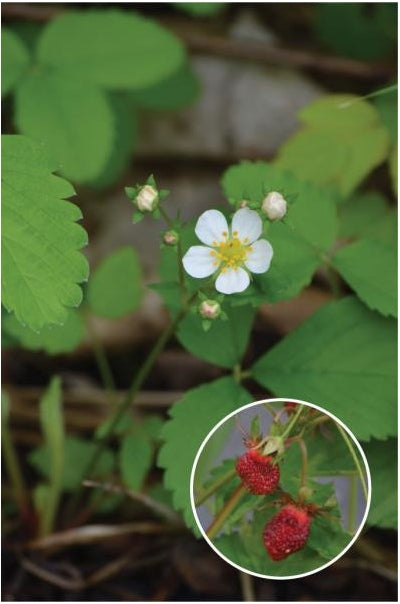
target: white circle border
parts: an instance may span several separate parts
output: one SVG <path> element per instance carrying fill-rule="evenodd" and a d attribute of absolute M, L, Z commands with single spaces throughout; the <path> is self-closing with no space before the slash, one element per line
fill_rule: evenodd
<path fill-rule="evenodd" d="M 372 488 L 371 474 L 367 458 L 361 446 L 355 436 L 347 426 L 332 413 L 317 405 L 298 399 L 286 397 L 278 398 L 262 399 L 242 406 L 227 415 L 216 424 L 203 441 L 197 453 L 193 463 L 190 479 L 190 499 L 192 511 L 198 527 L 203 537 L 219 557 L 232 566 L 243 572 L 263 579 L 282 580 L 288 580 L 306 577 L 321 571 L 333 564 L 343 556 L 352 546 L 359 536 L 366 522 L 371 504 Z M 368 494 L 365 511 L 363 517 L 357 530 L 350 542 L 337 556 L 325 564 L 311 571 L 301 574 L 285 576 L 264 575 L 244 568 L 233 562 L 219 551 L 209 538 L 206 533 L 199 520 L 194 499 L 194 479 L 198 461 L 205 446 L 214 433 L 228 420 L 244 410 L 257 405 L 273 402 L 292 402 L 314 408 L 328 416 L 341 426 L 351 438 L 353 443 L 355 443 L 363 461 L 367 476 Z"/>

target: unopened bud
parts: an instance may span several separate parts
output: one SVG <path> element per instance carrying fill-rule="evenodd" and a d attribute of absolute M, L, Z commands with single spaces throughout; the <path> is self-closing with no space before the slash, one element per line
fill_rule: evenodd
<path fill-rule="evenodd" d="M 211 300 L 204 300 L 199 306 L 198 311 L 201 317 L 205 319 L 212 320 L 218 318 L 221 313 L 221 309 L 220 305 L 217 301 Z"/>
<path fill-rule="evenodd" d="M 268 217 L 271 221 L 278 220 L 282 219 L 285 215 L 287 211 L 287 202 L 279 192 L 272 191 L 265 197 L 262 203 L 262 210 Z"/>
<path fill-rule="evenodd" d="M 151 212 L 155 210 L 158 204 L 159 197 L 158 192 L 153 186 L 147 184 L 142 187 L 139 191 L 136 197 L 135 202 L 138 209 L 142 212 Z"/>
<path fill-rule="evenodd" d="M 179 236 L 177 232 L 173 230 L 172 230 L 165 232 L 163 238 L 164 243 L 169 246 L 174 246 L 177 244 L 179 240 Z"/>
<path fill-rule="evenodd" d="M 312 497 L 313 491 L 314 490 L 309 487 L 305 486 L 302 486 L 299 490 L 298 496 L 300 501 L 307 501 Z"/>

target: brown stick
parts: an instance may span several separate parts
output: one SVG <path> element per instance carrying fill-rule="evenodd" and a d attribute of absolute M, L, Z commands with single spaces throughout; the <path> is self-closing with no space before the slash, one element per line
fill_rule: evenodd
<path fill-rule="evenodd" d="M 304 69 L 316 72 L 341 74 L 349 77 L 363 79 L 386 79 L 395 77 L 395 71 L 390 66 L 379 63 L 366 63 L 357 60 L 314 53 L 305 50 L 291 49 L 253 41 L 228 39 L 220 36 L 212 35 L 189 31 L 180 19 L 179 25 L 174 25 L 170 18 L 164 22 L 179 37 L 183 40 L 189 51 L 234 59 L 247 60 L 264 64 Z M 38 22 L 45 22 L 65 11 L 64 5 L 40 5 L 8 3 L 2 5 L 2 13 L 3 19 L 23 19 Z"/>

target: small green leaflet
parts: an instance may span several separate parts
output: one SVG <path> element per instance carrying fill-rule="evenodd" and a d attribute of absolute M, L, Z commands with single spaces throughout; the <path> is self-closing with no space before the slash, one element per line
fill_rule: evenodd
<path fill-rule="evenodd" d="M 397 463 L 397 439 L 391 438 L 384 441 L 371 440 L 369 443 L 361 443 L 367 458 L 371 473 L 372 491 L 372 495 L 371 506 L 367 521 L 371 525 L 375 525 L 385 528 L 397 528 L 397 487 L 395 478 L 398 474 Z"/>
<path fill-rule="evenodd" d="M 339 301 L 335 301 L 324 306 L 257 361 L 253 368 L 253 373 L 258 382 L 280 397 L 294 397 L 318 404 L 339 417 L 357 437 L 366 440 L 372 437 L 383 438 L 396 433 L 396 377 L 397 371 L 395 322 L 369 310 L 354 297 L 347 297 Z"/>
<path fill-rule="evenodd" d="M 388 200 L 379 192 L 373 191 L 355 194 L 339 206 L 339 238 L 357 238 L 365 236 L 369 238 L 376 238 L 384 221 L 391 216 L 394 226 L 396 225 L 397 218 L 391 210 Z"/>
<path fill-rule="evenodd" d="M 59 170 L 61 174 L 77 182 L 88 182 L 99 176 L 106 165 L 112 150 L 114 135 L 113 115 L 106 94 L 89 81 L 80 80 L 72 76 L 66 76 L 58 72 L 42 68 L 32 73 L 19 84 L 16 90 L 16 123 L 20 132 L 43 144 L 53 159 L 57 161 Z"/>
<path fill-rule="evenodd" d="M 71 352 L 77 348 L 82 340 L 84 335 L 84 326 L 81 314 L 76 309 L 69 309 L 64 325 L 52 325 L 44 327 L 39 333 L 21 324 L 16 318 L 14 314 L 8 314 L 2 317 L 2 328 L 8 336 L 10 336 L 23 347 L 32 350 L 44 350 L 49 354 L 58 354 Z"/>
<path fill-rule="evenodd" d="M 123 247 L 105 258 L 95 270 L 89 281 L 87 293 L 87 302 L 92 312 L 99 316 L 112 319 L 117 319 L 137 308 L 140 303 L 142 295 L 141 278 L 141 271 L 138 256 L 134 249 L 130 247 Z"/>
<path fill-rule="evenodd" d="M 343 196 L 348 196 L 367 175 L 372 170 L 388 157 L 389 149 L 389 133 L 382 123 L 379 113 L 373 105 L 360 97 L 354 95 L 334 94 L 315 101 L 300 111 L 299 116 L 305 127 L 288 140 L 281 148 L 276 163 L 277 167 L 290 170 L 299 177 L 318 185 L 327 184 L 336 185 Z"/>
<path fill-rule="evenodd" d="M 373 310 L 377 310 L 385 316 L 397 316 L 397 255 L 395 249 L 381 242 L 370 239 L 363 239 L 341 249 L 333 257 L 332 262 L 341 275 L 354 290 L 362 301 Z"/>
<path fill-rule="evenodd" d="M 30 62 L 30 57 L 28 52 L 20 38 L 7 28 L 2 28 L 1 33 L 1 52 L 2 58 L 1 81 L 1 92 L 2 96 L 11 91 L 15 85 L 28 69 Z"/>
<path fill-rule="evenodd" d="M 141 489 L 147 473 L 151 467 L 153 455 L 153 449 L 150 440 L 146 434 L 136 432 L 123 438 L 121 445 L 119 460 L 121 474 L 125 485 L 131 490 L 136 491 Z"/>
<path fill-rule="evenodd" d="M 19 321 L 34 330 L 40 330 L 43 326 L 54 323 L 63 323 L 67 317 L 67 307 L 79 306 L 83 294 L 78 284 L 88 278 L 88 263 L 79 249 L 87 244 L 87 235 L 83 228 L 75 223 L 82 217 L 79 208 L 64 199 L 75 194 L 72 186 L 66 181 L 51 174 L 53 167 L 43 154 L 41 147 L 22 136 L 2 135 L 3 164 L 2 181 L 3 205 L 2 210 L 3 227 L 2 250 L 2 282 L 3 304 L 9 311 L 13 311 Z"/>
<path fill-rule="evenodd" d="M 183 46 L 179 40 L 167 30 L 153 21 L 133 12 L 124 12 L 113 9 L 107 10 L 91 10 L 83 12 L 69 11 L 51 21 L 45 29 L 39 41 L 37 52 L 37 58 L 41 64 L 56 69 L 63 74 L 112 89 L 146 88 L 168 77 L 183 63 L 185 55 Z"/>
<path fill-rule="evenodd" d="M 200 446 L 212 428 L 229 413 L 252 400 L 252 396 L 230 377 L 224 377 L 188 391 L 182 399 L 175 403 L 169 413 L 171 418 L 165 425 L 162 431 L 162 436 L 164 443 L 160 451 L 158 462 L 159 466 L 165 469 L 164 480 L 165 487 L 173 492 L 173 500 L 175 509 L 183 511 L 186 524 L 193 529 L 197 530 L 190 503 L 189 490 L 190 477 L 194 460 Z"/>

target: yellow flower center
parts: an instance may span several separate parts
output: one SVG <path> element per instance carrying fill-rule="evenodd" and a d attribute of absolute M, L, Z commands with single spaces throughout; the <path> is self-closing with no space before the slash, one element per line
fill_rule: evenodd
<path fill-rule="evenodd" d="M 215 257 L 214 265 L 216 266 L 222 264 L 221 272 L 225 272 L 229 268 L 237 269 L 244 264 L 248 254 L 251 250 L 251 246 L 246 245 L 248 240 L 246 237 L 242 242 L 238 237 L 238 232 L 234 230 L 232 238 L 228 238 L 228 233 L 224 232 L 223 235 L 226 239 L 219 243 L 213 242 L 214 249 L 210 254 Z"/>

